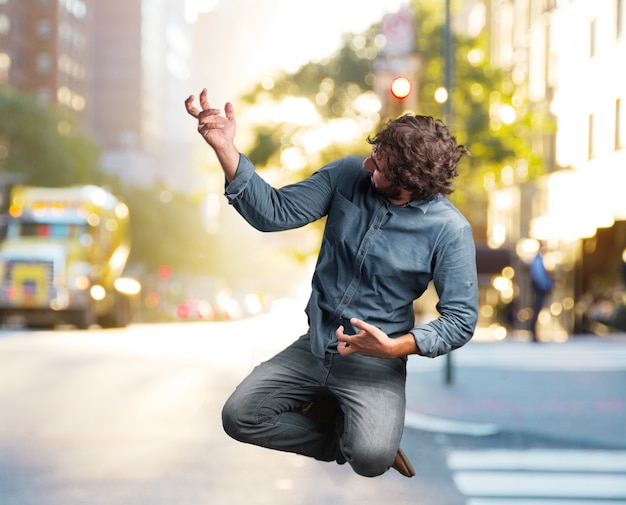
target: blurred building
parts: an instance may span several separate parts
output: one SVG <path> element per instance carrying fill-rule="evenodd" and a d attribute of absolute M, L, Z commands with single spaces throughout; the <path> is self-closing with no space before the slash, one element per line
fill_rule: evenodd
<path fill-rule="evenodd" d="M 556 127 L 553 131 L 541 124 L 534 125 L 531 141 L 534 151 L 545 159 L 547 174 L 535 183 L 525 183 L 514 166 L 510 184 L 490 194 L 488 239 L 491 247 L 516 249 L 519 266 L 516 273 L 517 292 L 516 317 L 518 324 L 527 320 L 530 288 L 524 266 L 541 240 L 549 249 L 546 259 L 557 282 L 551 304 L 542 316 L 544 326 L 553 339 L 590 329 L 589 317 L 599 296 L 608 295 L 617 283 L 621 285 L 619 273 L 621 253 L 626 246 L 626 199 L 622 193 L 626 187 L 626 132 L 625 125 L 626 76 L 622 62 L 626 62 L 626 16 L 623 0 L 491 0 L 490 10 L 492 41 L 492 56 L 494 63 L 510 71 L 514 82 L 521 95 L 520 104 L 529 102 L 534 111 L 552 119 Z"/>
<path fill-rule="evenodd" d="M 61 105 L 75 112 L 86 132 L 91 135 L 103 150 L 102 164 L 106 171 L 118 175 L 125 183 L 144 186 L 159 182 L 177 190 L 196 190 L 203 181 L 203 177 L 193 173 L 189 146 L 193 129 L 189 129 L 188 120 L 182 102 L 189 92 L 192 26 L 185 20 L 185 2 L 177 0 L 141 0 L 129 2 L 125 0 L 0 0 L 0 82 L 32 94 L 44 105 Z"/>
<path fill-rule="evenodd" d="M 189 132 L 183 101 L 188 94 L 191 56 L 191 27 L 185 20 L 184 3 L 177 0 L 146 0 L 130 2 L 123 0 L 108 0 L 104 2 L 92 2 L 90 7 L 93 11 L 93 55 L 91 73 L 94 92 L 93 109 L 93 134 L 104 150 L 103 161 L 104 168 L 131 184 L 146 185 L 159 181 L 172 188 L 182 190 L 198 187 L 191 170 L 191 156 L 188 148 Z"/>
<path fill-rule="evenodd" d="M 0 85 L 7 85 L 32 94 L 44 105 L 58 104 L 73 111 L 85 127 L 89 124 L 90 102 L 89 71 L 91 44 L 90 33 L 91 13 L 86 0 L 0 0 Z"/>

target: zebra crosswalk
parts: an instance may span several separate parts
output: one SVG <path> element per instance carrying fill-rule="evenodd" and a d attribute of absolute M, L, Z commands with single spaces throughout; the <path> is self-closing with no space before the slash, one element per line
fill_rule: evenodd
<path fill-rule="evenodd" d="M 447 459 L 448 467 L 452 470 L 454 483 L 459 491 L 467 498 L 466 505 L 605 505 L 626 504 L 626 451 L 529 449 L 525 450 L 454 450 L 449 453 Z"/>

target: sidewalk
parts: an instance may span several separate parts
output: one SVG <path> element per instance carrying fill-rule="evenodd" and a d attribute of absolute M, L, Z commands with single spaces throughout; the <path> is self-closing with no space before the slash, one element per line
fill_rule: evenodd
<path fill-rule="evenodd" d="M 484 436 L 504 431 L 524 432 L 583 441 L 613 448 L 626 448 L 626 334 L 616 334 L 605 337 L 576 336 L 564 343 L 537 343 L 518 341 L 507 341 L 495 343 L 471 343 L 451 354 L 453 383 L 446 385 L 446 357 L 432 359 L 409 357 L 407 385 L 407 427 L 449 433 Z"/>

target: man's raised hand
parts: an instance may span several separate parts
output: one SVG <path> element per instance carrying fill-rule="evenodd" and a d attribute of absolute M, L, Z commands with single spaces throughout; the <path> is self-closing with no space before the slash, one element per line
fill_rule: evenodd
<path fill-rule="evenodd" d="M 198 131 L 209 145 L 216 150 L 222 149 L 232 143 L 234 139 L 236 127 L 234 108 L 230 102 L 227 102 L 224 109 L 225 114 L 223 117 L 220 110 L 215 108 L 211 108 L 207 96 L 206 88 L 201 91 L 199 98 L 200 110 L 194 104 L 194 96 L 192 95 L 185 100 L 185 106 L 187 111 L 190 115 L 198 120 Z"/>

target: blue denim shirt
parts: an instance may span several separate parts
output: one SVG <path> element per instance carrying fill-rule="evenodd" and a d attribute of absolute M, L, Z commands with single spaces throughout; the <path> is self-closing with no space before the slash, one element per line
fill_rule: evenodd
<path fill-rule="evenodd" d="M 241 155 L 235 179 L 226 187 L 226 198 L 253 227 L 266 232 L 297 228 L 327 216 L 320 252 L 312 281 L 312 291 L 306 310 L 309 321 L 313 355 L 323 357 L 326 352 L 336 352 L 337 342 L 335 331 L 339 325 L 344 325 L 347 334 L 357 332 L 348 322 L 353 316 L 378 327 L 392 338 L 411 332 L 422 355 L 432 357 L 446 353 L 466 343 L 473 336 L 478 314 L 477 278 L 475 248 L 470 225 L 448 199 L 440 196 L 431 201 L 413 201 L 404 206 L 397 206 L 377 194 L 371 184 L 369 173 L 362 168 L 363 157 L 352 156 L 340 159 L 327 165 L 303 181 L 277 189 L 270 186 L 258 175 L 249 159 Z M 437 309 L 440 317 L 425 324 L 415 325 L 413 302 L 423 294 L 432 279 L 439 298 Z"/>

